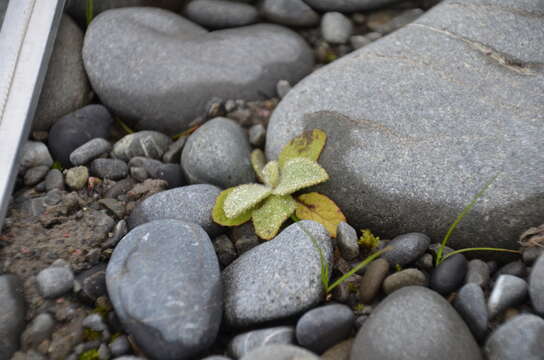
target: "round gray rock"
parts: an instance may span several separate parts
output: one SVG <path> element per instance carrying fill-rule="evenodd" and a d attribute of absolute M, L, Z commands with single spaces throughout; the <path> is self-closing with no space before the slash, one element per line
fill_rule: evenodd
<path fill-rule="evenodd" d="M 191 183 L 206 183 L 215 185 L 222 188 L 226 188 L 247 183 L 255 182 L 255 175 L 250 162 L 250 156 L 251 148 L 247 136 L 239 125 L 230 119 L 222 118 L 215 118 L 202 126 L 190 136 L 183 150 L 181 158 L 181 165 L 187 179 Z"/>
<path fill-rule="evenodd" d="M 295 83 L 311 71 L 313 66 L 313 55 L 311 49 L 299 35 L 288 29 L 274 25 L 262 24 L 233 29 L 210 32 L 176 14 L 164 10 L 152 8 L 126 8 L 110 10 L 99 15 L 92 23 L 86 33 L 83 54 L 84 63 L 92 85 L 102 101 L 136 129 L 153 129 L 172 135 L 184 130 L 197 117 L 205 113 L 207 100 L 213 98 L 254 100 L 263 97 L 274 97 L 276 83 L 282 79 Z"/>
<path fill-rule="evenodd" d="M 91 91 L 83 65 L 81 52 L 83 45 L 83 33 L 76 23 L 68 16 L 63 15 L 61 22 L 44 82 L 33 123 L 33 130 L 48 130 L 58 120 L 63 116 L 80 108 L 89 103 L 91 99 Z"/>
<path fill-rule="evenodd" d="M 370 227 L 388 237 L 401 233 L 424 229 L 432 239 L 441 239 L 450 225 L 487 181 L 500 172 L 499 176 L 467 217 L 458 225 L 449 245 L 455 248 L 488 246 L 518 248 L 516 240 L 525 229 L 540 223 L 544 215 L 544 199 L 541 195 L 544 163 L 534 161 L 540 158 L 544 149 L 544 73 L 538 64 L 544 63 L 544 55 L 539 44 L 544 42 L 542 7 L 536 3 L 511 0 L 458 0 L 442 2 L 411 24 L 315 72 L 289 92 L 274 112 L 267 130 L 267 158 L 276 158 L 284 144 L 306 129 L 320 128 L 328 133 L 328 142 L 319 160 L 332 179 L 315 189 L 329 196 L 340 206 L 355 228 Z"/>
<path fill-rule="evenodd" d="M 281 232 L 277 237 L 246 252 L 237 259 L 224 270 L 222 275 L 225 289 L 225 317 L 228 324 L 237 327 L 252 325 L 272 320 L 276 320 L 300 313 L 321 301 L 323 294 L 323 287 L 321 281 L 321 266 L 319 253 L 312 240 L 307 234 L 311 234 L 324 253 L 325 260 L 330 263 L 332 259 L 332 246 L 330 238 L 322 225 L 312 221 L 301 221 L 291 225 Z"/>
<path fill-rule="evenodd" d="M 541 340 L 544 333 L 544 320 L 536 315 L 524 314 L 515 317 L 499 327 L 488 339 L 485 345 L 485 352 L 489 360 L 516 360 L 520 359 L 529 360 L 540 360 L 544 351 L 544 342 Z"/>
<path fill-rule="evenodd" d="M 251 5 L 237 2 L 224 0 L 192 0 L 185 8 L 183 14 L 189 19 L 200 25 L 213 29 L 220 29 L 248 25 L 257 22 L 259 15 L 257 9 Z"/>
<path fill-rule="evenodd" d="M 449 360 L 482 360 L 480 349 L 467 326 L 458 314 L 444 298 L 435 292 L 426 288 L 414 286 L 403 288 L 391 294 L 375 309 L 359 331 L 357 335 L 352 349 L 351 360 L 410 360 L 414 359 L 431 360 L 443 358 L 446 353 Z"/>
<path fill-rule="evenodd" d="M 212 221 L 211 214 L 216 199 L 221 190 L 211 185 L 201 184 L 181 187 L 157 193 L 144 200 L 131 213 L 127 221 L 130 229 L 150 221 L 162 219 L 175 219 L 195 223 L 203 227 L 210 236 L 214 236 L 219 234 L 221 228 Z"/>
<path fill-rule="evenodd" d="M 324 14 L 321 20 L 321 32 L 324 39 L 326 41 L 333 44 L 342 44 L 347 43 L 349 39 L 353 32 L 353 25 L 351 22 L 351 20 L 344 15 L 340 13 L 336 12 L 329 12 Z"/>
<path fill-rule="evenodd" d="M 303 348 L 291 345 L 270 345 L 268 346 L 260 347 L 249 353 L 240 360 L 309 360 L 319 360 L 320 358 L 314 354 Z"/>
<path fill-rule="evenodd" d="M 386 252 L 381 256 L 388 261 L 391 266 L 399 265 L 404 266 L 416 261 L 419 257 L 423 255 L 428 248 L 431 240 L 427 235 L 420 233 L 408 233 L 397 236 L 391 241 L 388 243 L 389 251 Z"/>
<path fill-rule="evenodd" d="M 67 267 L 55 267 L 51 266 L 41 271 L 36 278 L 39 291 L 44 298 L 55 298 L 65 294 L 73 289 L 74 281 L 74 276 L 72 270 Z"/>
<path fill-rule="evenodd" d="M 108 264 L 106 275 L 106 281 L 109 295 L 115 311 L 128 333 L 132 335 L 143 350 L 155 359 L 193 359 L 199 353 L 207 349 L 215 340 L 221 320 L 222 312 L 222 289 L 219 266 L 210 238 L 199 225 L 173 220 L 160 220 L 143 225 L 134 229 L 125 236 L 116 247 Z"/>

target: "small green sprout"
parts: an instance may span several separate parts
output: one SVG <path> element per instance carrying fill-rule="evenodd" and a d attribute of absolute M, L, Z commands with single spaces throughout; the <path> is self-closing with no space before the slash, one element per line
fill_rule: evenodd
<path fill-rule="evenodd" d="M 365 247 L 369 249 L 372 249 L 378 246 L 380 241 L 380 237 L 374 236 L 370 229 L 362 229 L 361 232 L 362 234 L 358 242 L 360 245 Z"/>
<path fill-rule="evenodd" d="M 82 353 L 79 357 L 79 360 L 98 360 L 101 358 L 97 349 L 92 349 Z"/>
<path fill-rule="evenodd" d="M 91 23 L 94 17 L 94 4 L 93 0 L 87 0 L 86 3 L 86 18 L 87 26 Z"/>

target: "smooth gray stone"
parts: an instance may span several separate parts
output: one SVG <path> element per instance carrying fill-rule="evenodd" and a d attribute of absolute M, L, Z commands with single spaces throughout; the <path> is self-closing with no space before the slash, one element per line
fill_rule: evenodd
<path fill-rule="evenodd" d="M 111 151 L 112 147 L 110 142 L 102 138 L 95 138 L 82 145 L 77 148 L 70 154 L 69 159 L 72 164 L 76 166 L 80 165 L 84 165 L 103 154 Z"/>
<path fill-rule="evenodd" d="M 179 187 L 186 184 L 182 172 L 181 166 L 178 164 L 165 164 L 157 160 L 144 157 L 133 157 L 128 164 L 130 168 L 139 167 L 145 169 L 146 175 L 154 179 L 160 179 L 164 180 L 168 183 L 168 187 L 171 188 Z"/>
<path fill-rule="evenodd" d="M 257 9 L 251 5 L 232 1 L 220 0 L 193 0 L 184 8 L 183 15 L 198 24 L 211 29 L 221 29 L 248 25 L 257 22 L 259 15 Z"/>
<path fill-rule="evenodd" d="M 110 134 L 111 127 L 113 124 L 113 120 L 108 110 L 103 105 L 89 105 L 64 116 L 53 125 L 49 133 L 48 143 L 51 153 L 55 160 L 59 161 L 65 167 L 70 167 L 71 163 L 69 158 L 71 153 L 82 145 L 95 138 L 107 138 Z"/>
<path fill-rule="evenodd" d="M 33 348 L 37 348 L 40 343 L 49 338 L 52 332 L 55 325 L 55 321 L 52 315 L 48 313 L 44 312 L 37 315 L 28 325 L 21 336 L 21 346 L 23 350 L 27 350 Z"/>
<path fill-rule="evenodd" d="M 384 293 L 388 295 L 404 287 L 411 286 L 426 286 L 428 281 L 427 278 L 423 272 L 417 269 L 409 268 L 394 273 L 385 278 L 383 283 L 383 287 Z"/>
<path fill-rule="evenodd" d="M 216 199 L 221 190 L 214 186 L 205 184 L 191 185 L 160 192 L 151 196 L 140 203 L 132 212 L 127 221 L 130 230 L 139 225 L 155 220 L 164 219 L 175 219 L 195 223 L 203 227 L 210 236 L 214 236 L 219 234 L 221 228 L 212 221 L 211 214 Z"/>
<path fill-rule="evenodd" d="M 532 305 L 535 310 L 540 314 L 544 314 L 544 255 L 541 255 L 537 260 L 534 265 L 530 273 L 528 281 L 529 281 L 529 293 Z"/>
<path fill-rule="evenodd" d="M 323 287 L 321 281 L 321 265 L 319 253 L 312 240 L 306 233 L 312 234 L 315 241 L 322 250 L 325 259 L 329 264 L 332 260 L 332 246 L 330 238 L 322 225 L 312 221 L 300 221 L 289 226 L 273 239 L 262 244 L 244 253 L 225 269 L 222 274 L 225 291 L 225 318 L 228 324 L 235 327 L 240 327 L 258 324 L 263 322 L 285 318 L 299 313 L 310 308 L 321 301 L 323 296 Z"/>
<path fill-rule="evenodd" d="M 52 266 L 40 271 L 36 278 L 39 292 L 45 298 L 55 298 L 65 294 L 73 289 L 74 281 L 74 276 L 72 270 L 67 267 L 54 267 Z"/>
<path fill-rule="evenodd" d="M 18 277 L 14 275 L 7 274 L 0 276 L 0 304 L 3 304 L 0 308 L 0 318 L 3 320 L 0 323 L 0 359 L 10 359 L 13 354 L 19 347 L 19 340 L 25 326 L 25 303 L 23 291 L 23 286 Z"/>
<path fill-rule="evenodd" d="M 356 228 L 369 227 L 387 237 L 406 232 L 423 230 L 434 240 L 442 239 L 451 224 L 486 182 L 500 172 L 499 176 L 457 228 L 448 245 L 454 248 L 483 247 L 517 248 L 519 234 L 543 220 L 544 210 L 541 175 L 544 171 L 544 162 L 534 162 L 542 156 L 544 144 L 544 72 L 542 68 L 544 57 L 540 44 L 544 43 L 544 19 L 541 5 L 534 1 L 498 0 L 454 0 L 442 2 L 413 23 L 311 74 L 285 97 L 273 113 L 267 131 L 267 157 L 274 160 L 286 143 L 306 129 L 320 128 L 328 134 L 327 144 L 319 160 L 332 178 L 315 189 L 332 197 Z"/>
<path fill-rule="evenodd" d="M 359 247 L 357 234 L 355 229 L 345 222 L 341 222 L 337 228 L 337 234 L 336 241 L 341 253 L 342 257 L 347 260 L 353 260 L 359 256 Z"/>
<path fill-rule="evenodd" d="M 320 20 L 320 16 L 302 0 L 265 0 L 261 2 L 260 9 L 262 15 L 271 22 L 290 26 L 308 27 L 317 25 Z"/>
<path fill-rule="evenodd" d="M 235 121 L 225 118 L 216 118 L 204 124 L 189 137 L 184 147 L 181 157 L 181 166 L 188 181 L 193 184 L 204 183 L 212 184 L 222 188 L 226 188 L 248 183 L 255 182 L 255 175 L 250 162 L 251 148 L 247 136 L 242 128 Z"/>
<path fill-rule="evenodd" d="M 254 350 L 244 356 L 241 360 L 312 360 L 319 360 L 320 358 L 314 354 L 303 348 L 292 345 L 270 345 L 268 346 L 260 347 Z"/>
<path fill-rule="evenodd" d="M 219 266 L 210 238 L 199 225 L 175 220 L 158 220 L 138 227 L 129 232 L 116 247 L 108 264 L 106 279 L 109 296 L 117 315 L 128 332 L 148 355 L 155 359 L 174 359 L 178 360 L 191 359 L 212 345 L 218 332 L 222 314 L 222 289 Z"/>
<path fill-rule="evenodd" d="M 97 298 L 107 294 L 105 279 L 106 265 L 101 263 L 77 275 L 75 279 L 77 292 L 78 297 L 88 303 L 94 304 Z"/>
<path fill-rule="evenodd" d="M 257 124 L 250 127 L 249 132 L 249 140 L 251 144 L 252 145 L 256 147 L 260 147 L 265 144 L 264 143 L 266 136 L 266 128 L 261 124 Z"/>
<path fill-rule="evenodd" d="M 512 275 L 500 275 L 496 281 L 488 300 L 488 309 L 490 318 L 493 318 L 511 306 L 516 306 L 522 304 L 527 297 L 528 293 L 528 286 L 525 280 Z"/>
<path fill-rule="evenodd" d="M 119 180 L 127 177 L 128 173 L 128 168 L 127 164 L 123 161 L 118 159 L 106 159 L 100 158 L 92 161 L 91 166 L 91 173 L 96 176 L 100 178 L 115 180 Z"/>
<path fill-rule="evenodd" d="M 24 179 L 24 184 L 27 186 L 33 186 L 37 184 L 43 180 L 49 171 L 50 167 L 48 166 L 41 165 L 39 166 L 33 167 L 29 169 L 25 172 Z"/>
<path fill-rule="evenodd" d="M 22 173 L 28 169 L 33 168 L 40 166 L 45 166 L 49 169 L 53 164 L 53 159 L 51 155 L 47 146 L 41 142 L 33 141 L 27 141 L 23 147 L 22 152 L 21 159 L 19 165 L 19 172 Z"/>
<path fill-rule="evenodd" d="M 357 335 L 351 353 L 351 360 L 410 360 L 414 359 L 429 360 L 441 359 L 447 354 L 448 360 L 482 360 L 480 349 L 467 326 L 450 304 L 441 296 L 435 292 L 426 288 L 414 286 L 406 287 L 394 292 L 381 302 L 364 323 Z"/>
<path fill-rule="evenodd" d="M 59 169 L 50 169 L 45 178 L 45 183 L 46 191 L 50 191 L 55 189 L 60 190 L 64 190 L 64 177 L 62 173 Z"/>
<path fill-rule="evenodd" d="M 336 11 L 348 13 L 358 11 L 372 9 L 380 7 L 387 5 L 396 1 L 397 0 L 303 0 L 313 8 L 319 11 Z"/>
<path fill-rule="evenodd" d="M 69 16 L 63 14 L 51 57 L 36 111 L 32 126 L 34 131 L 48 131 L 52 125 L 62 117 L 88 104 L 92 98 L 92 94 L 83 65 L 81 50 L 83 46 L 83 32 Z"/>
<path fill-rule="evenodd" d="M 296 336 L 298 344 L 318 354 L 325 352 L 326 350 L 349 337 L 354 326 L 355 320 L 355 316 L 352 310 L 348 306 L 340 304 L 331 304 L 313 309 L 305 313 L 298 321 L 296 327 Z"/>
<path fill-rule="evenodd" d="M 353 25 L 351 22 L 351 20 L 344 15 L 340 13 L 336 12 L 329 12 L 324 14 L 321 20 L 321 33 L 325 41 L 332 44 L 343 44 L 347 43 L 353 32 Z"/>
<path fill-rule="evenodd" d="M 465 280 L 466 284 L 473 283 L 483 288 L 487 286 L 489 282 L 490 278 L 490 271 L 489 267 L 486 262 L 479 259 L 473 259 L 468 262 L 468 268 Z"/>
<path fill-rule="evenodd" d="M 84 63 L 92 85 L 104 104 L 110 108 L 135 129 L 159 130 L 169 135 L 174 135 L 185 130 L 194 119 L 205 113 L 207 100 L 214 98 L 255 100 L 274 96 L 277 80 L 285 79 L 295 83 L 311 71 L 314 63 L 312 50 L 299 35 L 289 29 L 274 25 L 262 24 L 233 29 L 210 32 L 182 17 L 164 10 L 152 8 L 127 8 L 110 10 L 97 17 L 86 32 L 83 53 Z"/>
<path fill-rule="evenodd" d="M 399 265 L 404 266 L 416 261 L 419 257 L 423 255 L 430 245 L 430 238 L 426 235 L 422 233 L 409 233 L 405 234 L 399 235 L 387 244 L 390 250 L 385 252 L 382 256 L 384 258 L 388 261 L 391 266 Z"/>
<path fill-rule="evenodd" d="M 487 332 L 488 322 L 488 311 L 484 293 L 481 287 L 475 283 L 468 283 L 460 289 L 453 303 L 455 308 L 464 320 L 474 336 L 479 341 L 484 340 Z"/>
<path fill-rule="evenodd" d="M 432 289 L 445 296 L 448 295 L 462 286 L 468 269 L 468 263 L 463 254 L 456 254 L 447 258 L 432 271 L 429 284 Z"/>
<path fill-rule="evenodd" d="M 161 158 L 173 141 L 167 136 L 161 133 L 154 131 L 141 131 L 135 133 L 129 134 L 125 136 L 117 142 L 114 145 L 112 153 L 117 158 L 127 161 L 134 157 L 138 157 L 140 156 L 155 159 L 161 159 Z"/>
<path fill-rule="evenodd" d="M 495 275 L 495 277 L 497 277 L 504 274 L 505 275 L 511 275 L 516 276 L 521 278 L 525 278 L 527 275 L 527 268 L 525 264 L 520 260 L 518 260 L 509 263 L 503 266 L 499 269 Z"/>
<path fill-rule="evenodd" d="M 235 336 L 228 345 L 229 354 L 235 359 L 239 359 L 249 352 L 259 347 L 271 345 L 275 344 L 276 345 L 282 344 L 286 345 L 295 343 L 295 331 L 293 327 L 287 326 L 282 326 L 280 327 L 268 328 L 251 331 Z"/>
<path fill-rule="evenodd" d="M 489 360 L 516 360 L 520 359 L 529 360 L 541 360 L 544 353 L 544 342 L 541 340 L 544 333 L 544 319 L 534 315 L 524 314 L 515 317 L 504 324 L 494 331 L 488 339 L 485 345 L 485 352 Z"/>

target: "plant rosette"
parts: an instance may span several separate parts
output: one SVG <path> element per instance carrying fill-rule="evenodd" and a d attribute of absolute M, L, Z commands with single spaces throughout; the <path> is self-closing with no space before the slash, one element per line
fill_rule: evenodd
<path fill-rule="evenodd" d="M 328 181 L 329 177 L 326 171 L 317 162 L 328 138 L 325 132 L 318 129 L 305 132 L 294 139 L 282 149 L 278 159 L 267 163 L 263 152 L 259 148 L 251 153 L 251 163 L 260 183 L 246 184 L 226 189 L 217 197 L 212 216 L 215 222 L 224 226 L 238 226 L 252 219 L 257 236 L 268 241 L 276 236 L 283 223 L 294 215 L 299 219 L 306 220 L 313 220 L 322 224 L 332 237 L 336 237 L 336 229 L 339 223 L 346 220 L 345 216 L 334 202 L 325 195 L 315 192 L 294 196 L 297 191 Z"/>

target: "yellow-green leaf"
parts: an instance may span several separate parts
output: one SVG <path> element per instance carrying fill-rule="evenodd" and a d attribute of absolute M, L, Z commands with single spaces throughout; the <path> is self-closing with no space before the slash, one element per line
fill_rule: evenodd
<path fill-rule="evenodd" d="M 336 237 L 336 230 L 339 223 L 347 221 L 346 220 L 345 216 L 335 203 L 331 199 L 324 195 L 313 191 L 312 193 L 304 194 L 297 197 L 297 201 L 296 216 L 302 220 L 312 220 L 321 223 L 328 231 L 331 237 Z"/>
<path fill-rule="evenodd" d="M 256 234 L 263 239 L 268 240 L 272 239 L 278 232 L 281 226 L 293 213 L 296 208 L 296 203 L 292 196 L 278 196 L 272 195 L 264 202 L 262 206 L 254 210 L 253 211 L 252 218 Z"/>
<path fill-rule="evenodd" d="M 262 171 L 264 180 L 264 183 L 269 186 L 274 187 L 278 185 L 280 178 L 280 174 L 279 165 L 277 161 L 270 161 L 264 168 Z"/>
<path fill-rule="evenodd" d="M 284 164 L 290 159 L 303 157 L 315 161 L 317 161 L 326 143 L 327 137 L 326 133 L 322 130 L 318 129 L 314 129 L 305 132 L 301 135 L 291 140 L 282 150 L 278 159 L 280 168 L 283 168 Z"/>
<path fill-rule="evenodd" d="M 264 183 L 263 169 L 264 169 L 266 163 L 266 159 L 264 154 L 262 150 L 258 149 L 256 149 L 251 153 L 250 160 L 254 171 L 255 171 L 257 178 L 260 182 Z"/>
<path fill-rule="evenodd" d="M 227 218 L 232 219 L 237 217 L 255 206 L 271 194 L 271 188 L 258 184 L 246 184 L 235 187 L 226 197 L 223 208 Z"/>
<path fill-rule="evenodd" d="M 291 194 L 301 189 L 321 183 L 329 179 L 327 172 L 315 161 L 305 158 L 295 158 L 288 160 L 281 169 L 280 180 L 273 192 L 276 195 L 286 195 Z"/>
<path fill-rule="evenodd" d="M 240 215 L 236 217 L 231 219 L 227 217 L 223 209 L 225 201 L 227 197 L 235 188 L 233 187 L 225 190 L 220 193 L 217 198 L 212 212 L 212 217 L 215 222 L 221 225 L 226 226 L 235 226 L 243 224 L 251 219 L 251 210 L 248 210 Z"/>

